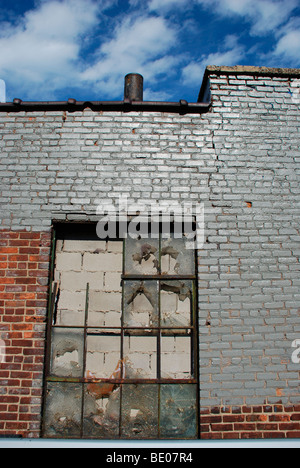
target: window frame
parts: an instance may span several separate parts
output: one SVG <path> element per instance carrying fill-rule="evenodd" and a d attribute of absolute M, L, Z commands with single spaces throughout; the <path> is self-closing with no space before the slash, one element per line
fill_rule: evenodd
<path fill-rule="evenodd" d="M 128 274 L 125 270 L 126 243 L 127 239 L 114 239 L 123 242 L 123 272 L 121 277 L 122 283 L 121 327 L 97 327 L 88 325 L 89 295 L 89 285 L 87 283 L 84 326 L 78 326 L 54 325 L 54 321 L 57 291 L 57 285 L 54 280 L 56 250 L 57 240 L 73 232 L 79 227 L 78 236 L 81 231 L 84 239 L 88 225 L 96 233 L 95 223 L 83 224 L 58 223 L 53 226 L 50 283 L 47 320 L 46 343 L 46 358 L 45 362 L 42 428 L 42 438 L 46 432 L 45 425 L 45 418 L 47 402 L 47 385 L 53 383 L 77 384 L 82 386 L 81 423 L 80 436 L 74 439 L 86 439 L 83 433 L 84 417 L 84 407 L 85 401 L 84 392 L 87 384 L 115 384 L 121 388 L 125 385 L 158 385 L 159 403 L 161 387 L 167 385 L 193 385 L 196 389 L 196 420 L 197 432 L 196 436 L 185 440 L 196 440 L 200 438 L 200 398 L 199 375 L 199 358 L 198 305 L 198 271 L 197 266 L 198 252 L 194 249 L 193 262 L 195 269 L 194 274 L 174 275 L 161 275 L 161 262 L 159 266 L 159 274 L 153 275 Z M 157 379 L 128 379 L 86 378 L 87 345 L 88 329 L 104 330 L 99 336 L 109 336 L 109 332 L 105 334 L 105 330 L 111 330 L 113 336 L 121 336 L 121 345 L 120 360 L 124 360 L 124 339 L 127 332 L 140 330 L 141 334 L 136 336 L 157 336 Z M 156 331 L 158 335 L 141 333 L 149 328 L 124 327 L 124 307 L 125 285 L 127 281 L 143 282 L 156 281 L 158 285 L 158 327 L 151 327 L 152 332 Z M 51 375 L 52 332 L 54 328 L 61 329 L 83 330 L 84 335 L 82 377 L 57 377 Z M 164 282 L 173 282 L 176 281 L 191 281 L 192 285 L 191 298 L 191 327 L 162 327 L 161 322 L 161 287 Z M 185 379 L 166 379 L 161 377 L 161 342 L 163 330 L 178 330 L 178 334 L 167 336 L 187 336 L 191 341 L 191 378 Z M 162 233 L 159 232 L 159 257 L 161 260 L 162 238 Z M 160 438 L 160 421 L 158 421 L 158 439 L 176 440 L 176 438 Z M 121 421 L 119 437 L 113 440 L 126 440 L 121 434 Z M 190 334 L 182 335 L 182 331 L 190 332 Z M 120 421 L 122 418 L 122 411 L 120 407 Z M 160 418 L 160 410 L 158 406 L 158 418 Z M 90 437 L 91 440 L 102 439 Z M 120 331 L 120 335 L 113 332 Z M 63 440 L 69 437 L 62 437 Z M 143 438 L 139 440 L 149 440 Z"/>

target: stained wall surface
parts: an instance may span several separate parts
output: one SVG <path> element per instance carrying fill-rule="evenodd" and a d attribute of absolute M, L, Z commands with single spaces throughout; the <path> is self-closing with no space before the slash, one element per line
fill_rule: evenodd
<path fill-rule="evenodd" d="M 300 97 L 300 71 L 209 67 L 205 80 L 211 91 L 212 106 L 208 113 L 182 115 L 160 112 L 67 112 L 57 111 L 0 113 L 1 189 L 0 240 L 0 337 L 6 344 L 6 362 L 0 363 L 0 433 L 5 434 L 21 434 L 27 437 L 40 437 L 45 335 L 52 221 L 97 221 L 97 205 L 106 201 L 117 204 L 120 195 L 127 195 L 129 203 L 144 199 L 167 203 L 173 201 L 205 205 L 205 245 L 198 252 L 198 305 L 200 352 L 201 438 L 300 437 L 299 363 L 292 361 L 292 343 L 300 337 L 299 257 Z M 76 263 L 75 252 L 61 251 L 62 265 L 68 261 Z M 74 282 L 65 274 L 62 266 L 60 273 L 66 285 Z M 86 265 L 92 265 L 91 253 L 87 248 L 85 256 Z M 60 306 L 65 310 L 68 301 L 67 291 Z M 84 274 L 92 276 L 96 272 L 90 267 Z M 73 268 L 72 275 L 80 274 L 79 268 Z M 116 268 L 106 280 L 119 273 Z"/>

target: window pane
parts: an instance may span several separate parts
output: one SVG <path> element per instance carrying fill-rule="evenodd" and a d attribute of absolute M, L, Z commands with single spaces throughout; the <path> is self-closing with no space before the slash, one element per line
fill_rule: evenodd
<path fill-rule="evenodd" d="M 57 309 L 55 315 L 55 324 L 63 326 L 84 326 L 85 315 L 86 293 L 86 284 L 85 286 L 85 290 L 80 291 L 60 290 L 57 299 Z"/>
<path fill-rule="evenodd" d="M 113 291 L 98 291 L 92 290 L 89 294 L 89 303 L 88 326 L 111 327 L 121 327 L 121 308 L 122 296 L 120 292 Z M 120 279 L 116 280 L 116 284 L 120 286 L 121 277 L 118 278 Z"/>
<path fill-rule="evenodd" d="M 59 377 L 70 377 L 77 378 L 82 377 L 83 369 L 83 357 L 84 335 L 83 330 L 54 328 L 52 331 L 52 347 L 51 370 L 51 375 Z"/>
<path fill-rule="evenodd" d="M 121 434 L 123 438 L 136 439 L 154 439 L 158 438 L 158 393 L 159 389 L 158 385 L 124 385 L 122 391 L 122 429 Z"/>
<path fill-rule="evenodd" d="M 158 282 L 154 281 L 149 281 L 145 282 L 139 281 L 136 282 L 132 281 L 126 281 L 124 284 L 124 327 L 145 328 L 158 327 L 159 323 L 158 316 Z"/>
<path fill-rule="evenodd" d="M 197 438 L 198 433 L 197 426 L 197 385 L 161 385 L 160 410 L 160 434 L 161 438 L 180 439 L 192 439 Z"/>
<path fill-rule="evenodd" d="M 192 321 L 192 310 L 191 306 L 192 302 L 192 281 L 170 281 L 161 283 L 161 327 L 191 327 Z"/>
<path fill-rule="evenodd" d="M 186 239 L 175 239 L 174 235 L 170 235 L 170 237 L 162 240 L 161 261 L 161 271 L 163 275 L 191 275 L 195 274 L 195 251 L 191 249 L 187 249 L 187 243 Z"/>
<path fill-rule="evenodd" d="M 121 355 L 121 336 L 103 336 L 97 333 L 100 331 L 95 330 L 96 335 L 93 335 L 93 331 L 89 330 L 87 338 L 86 374 L 86 378 L 109 379 L 122 379 L 122 366 L 120 361 Z M 100 333 L 104 333 L 103 329 Z"/>
<path fill-rule="evenodd" d="M 45 431 L 44 436 L 51 438 L 76 438 L 80 437 L 81 429 L 81 417 L 82 395 L 82 386 L 78 384 L 60 383 L 49 383 L 47 387 L 47 401 L 45 417 Z"/>
<path fill-rule="evenodd" d="M 191 366 L 192 366 L 191 341 L 191 336 L 180 336 L 161 336 L 161 373 L 163 379 L 173 379 L 177 380 L 193 378 Z M 173 335 L 175 335 L 177 331 L 173 331 Z"/>
<path fill-rule="evenodd" d="M 126 379 L 157 379 L 157 337 L 139 336 L 140 337 L 132 336 L 124 336 L 124 351 L 126 370 Z"/>
<path fill-rule="evenodd" d="M 120 386 L 116 386 L 112 384 L 98 384 L 90 383 L 85 386 L 83 437 L 89 438 L 110 439 L 115 439 L 119 438 L 120 414 L 120 395 L 121 391 Z"/>
<path fill-rule="evenodd" d="M 159 273 L 159 240 L 153 239 L 147 239 L 137 240 L 128 238 L 126 242 L 125 274 L 146 275 L 155 275 Z"/>

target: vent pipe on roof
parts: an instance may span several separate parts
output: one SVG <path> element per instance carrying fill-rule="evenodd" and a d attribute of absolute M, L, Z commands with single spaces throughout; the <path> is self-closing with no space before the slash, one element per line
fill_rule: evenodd
<path fill-rule="evenodd" d="M 0 103 L 6 103 L 6 88 L 5 81 L 4 81 L 0 79 Z"/>
<path fill-rule="evenodd" d="M 142 78 L 144 77 L 139 74 L 128 74 L 125 78 L 124 99 L 125 102 L 142 102 L 143 100 L 143 85 L 144 79 Z"/>

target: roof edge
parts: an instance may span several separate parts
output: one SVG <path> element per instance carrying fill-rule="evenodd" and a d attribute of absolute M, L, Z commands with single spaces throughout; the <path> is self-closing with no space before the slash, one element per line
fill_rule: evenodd
<path fill-rule="evenodd" d="M 238 65 L 236 66 L 217 66 L 211 65 L 206 68 L 204 75 L 202 84 L 199 95 L 198 102 L 202 102 L 207 88 L 209 76 L 212 75 L 247 75 L 273 77 L 300 77 L 300 68 L 271 68 L 267 67 L 247 66 Z"/>
<path fill-rule="evenodd" d="M 146 111 L 153 112 L 157 111 L 178 113 L 183 115 L 189 113 L 198 113 L 200 114 L 209 112 L 210 108 L 210 103 L 190 103 L 184 100 L 177 102 L 164 102 L 146 101 L 136 102 L 114 101 L 76 101 L 74 98 L 67 101 L 57 102 L 53 101 L 43 102 L 24 102 L 20 99 L 16 99 L 12 102 L 6 103 L 0 103 L 0 112 L 16 113 L 18 112 L 59 111 L 66 111 L 71 112 L 82 111 L 88 108 L 93 111 L 117 111 L 126 113 Z"/>

